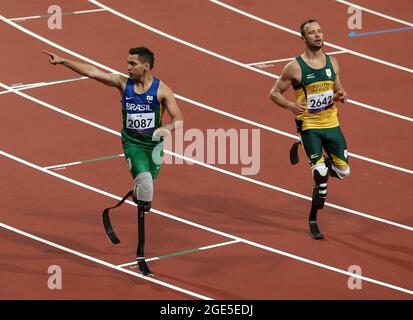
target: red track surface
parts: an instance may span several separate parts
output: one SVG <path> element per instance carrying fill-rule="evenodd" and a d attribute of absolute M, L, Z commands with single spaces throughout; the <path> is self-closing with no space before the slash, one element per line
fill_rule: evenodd
<path fill-rule="evenodd" d="M 410 290 L 413 266 L 411 231 L 328 207 L 320 212 L 320 225 L 326 237 L 323 241 L 312 241 L 307 232 L 308 201 L 195 165 L 163 165 L 156 189 L 154 208 L 170 214 L 261 245 L 280 250 L 346 271 L 350 265 L 360 265 L 364 276 Z M 63 16 L 63 30 L 49 30 L 45 19 L 27 20 L 20 25 L 67 48 L 114 69 L 124 71 L 128 47 L 144 45 L 153 49 L 157 57 L 155 73 L 179 94 L 211 106 L 290 133 L 294 133 L 292 115 L 272 105 L 267 96 L 274 79 L 211 56 L 160 36 L 107 12 Z M 176 256 L 150 263 L 157 279 L 215 299 L 410 299 L 412 295 L 363 280 L 363 290 L 350 290 L 347 286 L 348 276 L 242 243 Z M 2 210 L 0 222 L 115 265 L 133 261 L 136 242 L 136 217 L 133 207 L 126 205 L 114 217 L 114 224 L 123 243 L 115 248 L 107 240 L 101 227 L 100 212 L 115 200 L 39 171 L 2 156 L 0 163 Z M 190 296 L 102 266 L 0 228 L 1 276 L 5 281 L 0 292 L 0 298 L 75 298 L 186 299 Z M 177 37 L 243 63 L 293 57 L 303 50 L 301 40 L 296 36 L 249 19 L 206 1 L 184 0 L 169 2 L 159 1 L 102 1 L 107 5 L 129 16 Z M 0 95 L 2 123 L 1 132 L 1 150 L 42 167 L 122 153 L 119 137 L 53 111 L 12 93 Z M 238 8 L 295 30 L 301 21 L 309 16 L 318 17 L 326 31 L 327 41 L 394 63 L 411 68 L 411 31 L 362 38 L 347 38 L 347 6 L 329 0 L 315 10 L 309 1 L 302 1 L 299 8 L 271 1 L 242 2 Z M 409 200 L 413 196 L 411 174 L 352 158 L 352 177 L 339 183 L 331 182 L 328 202 L 409 226 L 413 225 Z M 346 104 L 340 107 L 340 119 L 351 152 L 406 168 L 412 169 L 411 122 Z M 412 116 L 408 91 L 412 84 L 412 74 L 349 54 L 337 55 L 341 66 L 343 82 L 352 99 L 407 116 Z M 119 97 L 113 89 L 85 80 L 25 90 L 26 94 L 116 131 L 120 129 Z M 75 74 L 62 67 L 49 66 L 40 50 L 59 51 L 2 22 L 0 36 L 9 44 L 0 52 L 0 82 L 7 85 L 74 78 Z M 292 169 L 286 154 L 293 140 L 261 129 L 261 165 L 259 174 L 251 178 L 309 196 L 311 189 L 311 176 L 305 162 Z M 148 217 L 147 257 L 159 256 L 225 242 L 232 239 L 154 214 Z M 130 186 L 131 180 L 123 157 L 69 167 L 55 172 L 120 197 Z M 198 128 L 205 132 L 209 128 L 255 128 L 246 124 L 178 100 L 185 117 L 185 129 Z M 8 18 L 44 14 L 48 6 L 48 1 L 36 1 L 19 8 L 13 1 L 2 1 L 1 14 Z M 47 267 L 54 263 L 63 268 L 63 291 L 52 291 L 47 288 Z M 369 31 L 401 26 L 379 17 L 365 14 L 363 22 Z M 86 1 L 56 1 L 65 12 L 97 8 Z M 279 74 L 285 61 L 263 70 Z M 409 16 L 393 8 L 388 14 L 409 20 Z M 226 170 L 240 173 L 240 165 L 219 165 Z M 371 1 L 359 3 L 385 13 L 387 6 L 374 7 Z M 227 1 L 234 6 L 240 1 Z"/>

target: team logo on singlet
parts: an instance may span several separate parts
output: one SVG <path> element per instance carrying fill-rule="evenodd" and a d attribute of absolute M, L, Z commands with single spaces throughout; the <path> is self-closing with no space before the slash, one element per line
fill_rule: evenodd
<path fill-rule="evenodd" d="M 153 101 L 153 96 L 148 96 L 146 97 L 147 101 Z"/>
<path fill-rule="evenodd" d="M 331 69 L 326 69 L 326 74 L 330 79 L 332 75 Z"/>

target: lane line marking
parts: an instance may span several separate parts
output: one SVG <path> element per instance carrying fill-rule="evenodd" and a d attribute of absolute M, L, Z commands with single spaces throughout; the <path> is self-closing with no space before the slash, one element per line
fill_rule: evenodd
<path fill-rule="evenodd" d="M 258 243 L 224 232 L 181 218 L 153 208 L 150 211 L 160 215 L 195 227 L 216 234 L 247 244 L 260 249 L 278 254 L 282 256 L 286 257 L 315 266 L 351 277 L 369 282 L 398 291 L 413 295 L 413 291 L 409 289 L 403 288 L 395 285 L 357 274 L 341 269 L 293 254 Z M 0 155 L 42 172 L 83 188 L 97 193 L 119 201 L 121 197 L 94 187 L 76 180 L 64 176 L 52 171 L 46 170 L 37 165 L 1 150 L 0 151 Z M 124 201 L 133 207 L 137 207 L 135 203 L 129 200 Z M 115 269 L 126 270 L 113 265 L 112 265 Z M 154 280 L 156 279 L 147 278 L 142 276 L 143 279 Z M 5 227 L 1 223 L 0 226 Z"/>
<path fill-rule="evenodd" d="M 154 28 L 139 21 L 123 14 L 109 7 L 102 4 L 95 0 L 87 0 L 95 5 L 106 9 L 107 11 L 143 28 L 167 38 L 171 40 L 182 44 L 206 54 L 210 55 L 214 57 L 236 65 L 254 72 L 259 73 L 278 80 L 279 76 L 272 73 L 267 72 L 255 67 L 253 67 L 222 55 L 204 48 L 198 46 Z M 367 109 L 375 111 L 401 119 L 413 122 L 413 118 L 409 117 L 385 110 L 382 110 L 376 107 L 372 107 Z M 346 102 L 354 104 L 358 106 L 362 107 L 366 104 L 358 102 L 354 100 L 348 99 Z M 335 46 L 339 49 L 348 52 L 346 53 L 351 53 L 351 51 L 347 49 Z M 413 74 L 413 70 L 409 69 Z"/>
<path fill-rule="evenodd" d="M 210 2 L 249 18 L 272 27 L 279 29 L 294 35 L 301 37 L 301 34 L 298 32 L 288 28 L 256 16 L 250 13 L 241 10 L 237 8 L 218 0 L 208 0 Z M 339 46 L 329 42 L 325 41 L 324 43 L 325 45 L 339 50 L 343 50 L 349 53 L 365 59 L 404 71 L 411 73 L 413 73 L 413 69 L 412 69 L 393 63 L 377 58 Z M 89 2 L 96 2 L 93 0 L 89 0 Z"/>
<path fill-rule="evenodd" d="M 45 15 L 41 15 L 22 17 L 11 18 L 8 20 L 12 21 L 16 21 L 16 22 L 29 20 L 36 19 L 44 18 L 52 16 L 54 14 L 43 14 Z M 86 10 L 70 12 L 62 12 L 62 15 L 69 15 L 82 14 L 99 12 L 106 11 L 105 9 L 93 9 L 89 10 Z"/>
<path fill-rule="evenodd" d="M 118 154 L 114 155 L 111 155 L 97 158 L 85 160 L 82 160 L 74 162 L 62 164 L 53 165 L 45 167 L 43 167 L 43 169 L 50 170 L 50 169 L 54 169 L 71 166 L 82 164 L 95 162 L 105 160 L 117 158 L 122 157 L 125 155 L 123 154 Z"/>
<path fill-rule="evenodd" d="M 241 242 L 238 240 L 233 240 L 231 241 L 225 242 L 207 246 L 203 247 L 185 250 L 172 253 L 163 255 L 162 256 L 154 257 L 147 259 L 145 259 L 147 262 L 159 260 L 180 255 L 197 252 L 211 249 L 229 245 Z M 132 261 L 134 262 L 130 262 L 123 264 L 117 266 L 119 267 L 128 267 L 130 266 L 137 265 L 137 261 Z"/>
<path fill-rule="evenodd" d="M 214 300 L 211 298 L 179 287 L 157 279 L 149 277 L 144 276 L 139 273 L 134 272 L 130 270 L 122 268 L 113 264 L 97 258 L 91 256 L 70 248 L 61 245 L 29 233 L 8 225 L 0 222 L 0 227 L 28 238 L 47 245 L 63 251 L 73 255 L 96 263 L 104 266 L 133 276 L 156 284 L 188 295 L 194 297 L 205 300 Z"/>
<path fill-rule="evenodd" d="M 308 201 L 312 201 L 312 198 L 296 192 L 254 179 L 229 171 L 208 164 L 173 152 L 164 148 L 164 153 L 186 161 L 224 174 L 245 181 L 267 188 L 300 198 Z M 5 85 L 0 82 L 0 87 L 14 91 L 18 95 L 52 110 L 79 121 L 104 131 L 115 135 L 119 137 L 122 135 L 119 132 L 96 123 L 58 108 L 43 101 L 30 96 L 24 93 L 16 91 L 12 88 Z M 331 202 L 325 202 L 325 206 L 331 207 L 343 211 L 359 216 L 411 231 L 413 231 L 413 227 L 405 225 L 381 218 L 358 211 L 330 203 Z"/>
<path fill-rule="evenodd" d="M 82 80 L 86 80 L 90 78 L 83 76 L 81 77 L 73 78 L 61 80 L 52 81 L 44 82 L 32 83 L 26 84 L 10 85 L 10 87 L 19 91 L 22 90 L 26 90 L 30 89 L 43 87 L 53 85 L 71 82 Z M 0 95 L 3 94 L 11 93 L 11 91 L 10 90 L 0 91 Z"/>
<path fill-rule="evenodd" d="M 352 7 L 356 8 L 369 13 L 386 19 L 402 24 L 412 27 L 413 27 L 413 23 L 396 18 L 367 8 L 344 0 L 336 0 L 336 2 Z"/>

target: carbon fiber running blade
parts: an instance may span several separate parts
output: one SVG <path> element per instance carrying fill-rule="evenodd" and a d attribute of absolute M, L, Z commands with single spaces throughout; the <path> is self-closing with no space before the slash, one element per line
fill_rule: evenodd
<path fill-rule="evenodd" d="M 293 165 L 295 165 L 299 163 L 298 150 L 299 144 L 300 146 L 300 141 L 298 141 L 294 143 L 290 149 L 290 163 Z"/>
<path fill-rule="evenodd" d="M 311 210 L 309 216 L 309 227 L 311 235 L 314 239 L 318 240 L 323 239 L 323 236 L 320 231 L 318 225 L 317 218 L 318 208 L 317 197 L 316 191 L 314 186 L 312 199 Z"/>
<path fill-rule="evenodd" d="M 137 261 L 139 268 L 141 272 L 144 276 L 154 276 L 154 275 L 149 268 L 145 260 L 143 259 L 137 259 Z"/>
<path fill-rule="evenodd" d="M 112 227 L 109 216 L 109 213 L 107 209 L 105 209 L 102 215 L 103 225 L 104 225 L 105 231 L 110 241 L 115 245 L 120 243 L 120 241 L 116 235 Z"/>
<path fill-rule="evenodd" d="M 323 235 L 321 233 L 319 229 L 318 224 L 316 220 L 312 221 L 309 221 L 309 224 L 310 232 L 313 238 L 317 240 L 322 239 L 323 239 Z"/>

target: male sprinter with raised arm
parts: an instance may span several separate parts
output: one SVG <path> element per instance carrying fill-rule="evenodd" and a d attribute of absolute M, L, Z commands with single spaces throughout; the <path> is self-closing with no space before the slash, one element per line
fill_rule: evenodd
<path fill-rule="evenodd" d="M 323 208 L 325 199 L 327 195 L 327 182 L 329 173 L 334 178 L 342 179 L 350 174 L 348 162 L 346 141 L 340 129 L 335 101 L 346 102 L 347 94 L 343 88 L 339 76 L 339 66 L 336 59 L 327 55 L 322 51 L 323 45 L 323 32 L 318 22 L 311 19 L 302 23 L 300 31 L 305 44 L 305 52 L 294 60 L 286 65 L 280 77 L 271 89 L 270 99 L 278 105 L 293 112 L 296 116 L 297 129 L 301 137 L 301 142 L 311 165 L 314 182 L 312 212 Z M 295 91 L 296 101 L 289 101 L 282 95 L 291 85 Z M 319 239 L 323 237 L 318 230 L 312 231 L 314 238 Z M 328 159 L 324 158 L 322 148 L 328 155 Z"/>
<path fill-rule="evenodd" d="M 183 126 L 183 117 L 170 88 L 161 81 L 153 76 L 151 71 L 154 65 L 154 54 L 148 49 L 143 46 L 129 49 L 128 66 L 129 78 L 118 74 L 105 73 L 91 65 L 62 58 L 53 53 L 44 51 L 50 58 L 50 63 L 54 65 L 61 64 L 80 74 L 96 80 L 106 85 L 114 87 L 118 90 L 121 96 L 123 127 L 121 132 L 123 149 L 134 181 L 133 196 L 138 208 L 138 218 L 139 240 L 137 252 L 137 261 L 141 271 L 145 275 L 153 275 L 146 264 L 144 256 L 144 216 L 151 208 L 154 189 L 154 182 L 160 171 L 160 161 L 162 154 L 162 148 L 157 147 L 160 141 L 173 130 Z M 113 243 L 120 243 L 114 233 L 107 214 L 107 221 L 105 225 L 106 232 Z M 171 122 L 162 126 L 162 118 L 165 108 L 171 117 Z M 118 205 L 124 202 L 133 192 L 129 192 Z"/>

